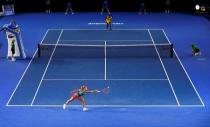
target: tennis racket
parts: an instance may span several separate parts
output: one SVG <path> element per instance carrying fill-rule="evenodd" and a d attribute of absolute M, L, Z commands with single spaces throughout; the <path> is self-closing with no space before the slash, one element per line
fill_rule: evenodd
<path fill-rule="evenodd" d="M 110 92 L 110 87 L 108 86 L 99 91 L 105 94 L 109 94 Z"/>

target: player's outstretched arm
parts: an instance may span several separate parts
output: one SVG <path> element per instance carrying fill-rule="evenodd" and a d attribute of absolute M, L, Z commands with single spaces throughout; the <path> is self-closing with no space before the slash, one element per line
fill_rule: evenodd
<path fill-rule="evenodd" d="M 85 92 L 90 93 L 98 93 L 102 91 L 97 90 L 89 90 Z"/>

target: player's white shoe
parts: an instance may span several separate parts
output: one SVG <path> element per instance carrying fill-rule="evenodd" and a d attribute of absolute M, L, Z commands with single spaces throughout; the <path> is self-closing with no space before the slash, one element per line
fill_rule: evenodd
<path fill-rule="evenodd" d="M 87 111 L 88 109 L 87 108 L 83 108 L 83 111 Z"/>
<path fill-rule="evenodd" d="M 63 104 L 63 109 L 66 109 L 66 104 Z"/>

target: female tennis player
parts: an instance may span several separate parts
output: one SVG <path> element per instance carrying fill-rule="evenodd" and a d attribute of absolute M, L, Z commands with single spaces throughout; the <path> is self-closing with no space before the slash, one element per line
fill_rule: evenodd
<path fill-rule="evenodd" d="M 85 99 L 82 97 L 87 93 L 98 93 L 102 91 L 96 90 L 88 90 L 88 87 L 83 85 L 83 86 L 80 87 L 80 89 L 73 90 L 71 93 L 72 93 L 72 96 L 64 103 L 63 108 L 64 110 L 66 108 L 67 104 L 68 104 L 74 100 L 77 99 L 82 102 L 83 111 L 87 111 L 88 109 L 86 107 Z"/>

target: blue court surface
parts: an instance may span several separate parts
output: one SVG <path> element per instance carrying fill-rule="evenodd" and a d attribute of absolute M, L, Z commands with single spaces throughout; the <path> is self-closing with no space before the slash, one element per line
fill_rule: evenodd
<path fill-rule="evenodd" d="M 41 13 L 28 14 L 21 14 L 14 16 L 0 18 L 0 24 L 8 23 L 12 18 L 16 19 L 20 26 L 27 55 L 27 59 L 14 62 L 6 59 L 7 45 L 4 33 L 0 37 L 0 126 L 5 127 L 18 126 L 16 127 L 29 126 L 77 126 L 92 127 L 99 126 L 105 127 L 109 126 L 132 127 L 140 126 L 145 127 L 180 127 L 184 126 L 197 127 L 209 127 L 210 114 L 209 101 L 210 96 L 209 77 L 209 61 L 209 41 L 210 21 L 203 17 L 191 15 L 175 13 L 168 14 L 154 13 L 139 16 L 133 13 L 113 13 L 114 21 L 113 30 L 109 31 L 105 30 L 105 25 L 101 25 L 93 24 L 104 22 L 104 17 L 97 13 L 81 13 L 66 16 L 62 13 L 49 14 Z M 69 97 L 72 90 L 77 89 L 82 85 L 88 85 L 89 89 L 100 89 L 110 86 L 110 94 L 96 93 L 86 94 L 84 97 L 89 110 L 84 113 L 80 102 L 76 100 L 67 106 L 66 110 L 62 110 L 62 106 Z M 194 43 L 200 47 L 202 52 L 202 56 L 194 57 L 191 54 L 191 44 Z"/>
<path fill-rule="evenodd" d="M 41 43 L 44 50 L 40 49 L 41 58 L 38 58 L 37 51 L 23 75 L 13 94 L 9 100 L 7 106 L 46 106 L 48 107 L 61 106 L 69 96 L 71 90 L 76 89 L 82 85 L 88 85 L 92 89 L 102 89 L 107 86 L 109 86 L 112 92 L 107 95 L 102 94 L 94 95 L 87 95 L 88 107 L 142 107 L 151 106 L 156 107 L 169 106 L 205 106 L 178 57 L 174 49 L 174 57 L 167 56 L 170 52 L 170 47 L 166 45 L 170 43 L 164 30 L 165 29 L 118 29 L 111 31 L 100 29 L 96 30 L 86 29 L 72 29 L 48 29 Z M 78 101 L 74 101 L 71 106 L 76 106 L 81 107 Z"/>

